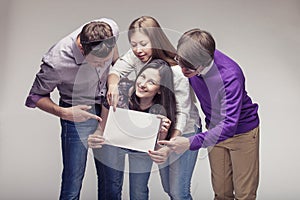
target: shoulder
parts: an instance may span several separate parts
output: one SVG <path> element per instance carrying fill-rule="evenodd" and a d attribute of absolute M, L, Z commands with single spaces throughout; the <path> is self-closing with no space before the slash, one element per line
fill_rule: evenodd
<path fill-rule="evenodd" d="M 130 64 L 136 66 L 144 66 L 144 63 L 137 57 L 135 55 L 131 48 L 130 48 L 126 53 L 122 55 L 120 59 L 125 61 Z"/>
<path fill-rule="evenodd" d="M 54 67 L 58 67 L 60 62 L 74 62 L 73 48 L 75 43 L 75 39 L 71 37 L 73 36 L 70 34 L 59 41 L 51 47 L 48 51 L 48 52 L 43 55 L 42 61 Z"/>
<path fill-rule="evenodd" d="M 188 80 L 188 78 L 183 75 L 181 68 L 179 65 L 173 65 L 175 66 L 171 66 L 172 71 L 173 73 L 174 79 L 184 79 Z"/>
<path fill-rule="evenodd" d="M 175 88 L 176 87 L 180 85 L 186 87 L 189 85 L 189 81 L 188 78 L 183 75 L 181 68 L 179 65 L 175 65 L 171 67 L 173 74 L 173 79 Z"/>
<path fill-rule="evenodd" d="M 214 62 L 218 69 L 223 79 L 223 80 L 227 80 L 229 81 L 233 79 L 236 79 L 242 81 L 244 80 L 244 77 L 243 72 L 241 68 L 238 63 L 237 63 L 232 59 L 223 53 L 217 50 L 216 49 L 214 60 Z"/>

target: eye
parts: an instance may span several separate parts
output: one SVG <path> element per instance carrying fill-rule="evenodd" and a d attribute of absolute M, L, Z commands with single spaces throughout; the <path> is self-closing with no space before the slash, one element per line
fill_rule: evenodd
<path fill-rule="evenodd" d="M 137 43 L 131 43 L 131 47 L 136 47 L 137 45 Z"/>
<path fill-rule="evenodd" d="M 149 85 L 157 85 L 157 82 L 153 80 L 150 80 L 148 81 Z"/>
<path fill-rule="evenodd" d="M 148 42 L 141 42 L 140 45 L 144 47 L 148 45 Z"/>
<path fill-rule="evenodd" d="M 140 77 L 144 79 L 145 79 L 145 75 L 143 74 L 141 74 Z"/>

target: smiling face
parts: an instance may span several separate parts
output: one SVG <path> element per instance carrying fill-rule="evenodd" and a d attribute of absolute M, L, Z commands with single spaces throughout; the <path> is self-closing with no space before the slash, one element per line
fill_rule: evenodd
<path fill-rule="evenodd" d="M 152 45 L 150 40 L 148 36 L 142 33 L 137 31 L 131 35 L 130 41 L 131 47 L 135 55 L 143 62 L 147 62 L 152 56 Z"/>
<path fill-rule="evenodd" d="M 157 69 L 149 68 L 145 70 L 137 77 L 135 88 L 136 86 L 136 96 L 140 98 L 140 102 L 150 103 L 156 94 L 160 92 L 160 80 L 161 78 Z"/>

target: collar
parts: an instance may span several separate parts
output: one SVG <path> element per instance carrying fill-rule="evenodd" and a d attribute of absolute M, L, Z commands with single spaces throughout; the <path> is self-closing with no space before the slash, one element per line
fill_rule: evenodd
<path fill-rule="evenodd" d="M 77 43 L 77 39 L 78 35 L 75 39 L 74 37 L 73 48 L 73 53 L 76 63 L 77 64 L 81 64 L 83 63 L 85 58 L 84 57 L 84 56 L 80 50 L 80 48 L 79 48 Z"/>
<path fill-rule="evenodd" d="M 205 67 L 198 75 L 198 76 L 202 75 L 203 76 L 207 74 L 207 73 L 212 67 L 214 63 L 214 60 L 212 60 L 208 67 Z"/>

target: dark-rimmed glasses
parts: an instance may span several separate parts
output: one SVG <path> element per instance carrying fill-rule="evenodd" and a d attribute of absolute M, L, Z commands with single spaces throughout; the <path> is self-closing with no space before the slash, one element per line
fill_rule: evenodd
<path fill-rule="evenodd" d="M 99 46 L 104 44 L 106 47 L 110 48 L 114 48 L 114 47 L 116 44 L 116 39 L 115 37 L 111 37 L 107 39 L 96 40 L 94 41 L 81 41 L 80 40 L 81 44 L 86 45 L 96 46 L 100 45 Z"/>
<path fill-rule="evenodd" d="M 186 70 L 187 71 L 192 73 L 196 72 L 199 68 L 198 66 L 198 68 L 194 68 L 188 67 L 182 64 L 181 58 L 180 60 L 179 57 L 176 55 L 174 58 L 174 59 L 181 68 L 185 68 Z"/>

